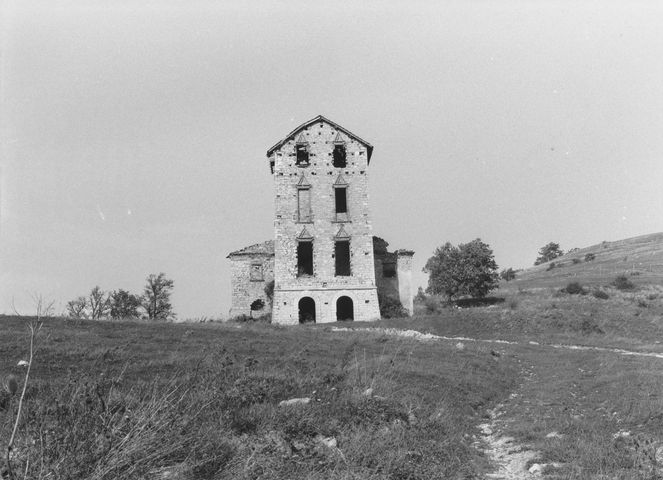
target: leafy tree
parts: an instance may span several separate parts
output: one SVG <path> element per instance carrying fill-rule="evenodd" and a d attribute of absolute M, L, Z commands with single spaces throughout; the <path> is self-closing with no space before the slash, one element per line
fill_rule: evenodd
<path fill-rule="evenodd" d="M 88 303 L 86 297 L 80 295 L 78 298 L 67 303 L 67 313 L 68 317 L 73 318 L 81 319 L 82 318 L 87 318 L 87 309 Z"/>
<path fill-rule="evenodd" d="M 511 267 L 507 269 L 503 269 L 500 273 L 500 277 L 507 282 L 512 280 L 516 278 L 516 272 Z"/>
<path fill-rule="evenodd" d="M 429 274 L 429 280 L 426 292 L 432 294 L 445 294 L 450 300 L 457 296 L 468 295 L 477 298 L 483 298 L 489 292 L 498 286 L 498 279 L 497 266 L 490 246 L 478 239 L 466 244 L 460 244 L 457 248 L 448 242 L 444 245 L 436 249 L 433 256 L 428 259 L 423 271 Z"/>
<path fill-rule="evenodd" d="M 141 298 L 122 289 L 115 291 L 110 294 L 110 316 L 115 319 L 128 318 L 137 318 L 141 316 L 138 310 L 141 306 Z"/>
<path fill-rule="evenodd" d="M 147 277 L 144 289 L 144 295 L 142 298 L 142 305 L 146 312 L 149 320 L 167 320 L 175 317 L 170 301 L 170 297 L 174 284 L 173 280 L 167 278 L 163 272 L 157 275 L 151 274 Z"/>
<path fill-rule="evenodd" d="M 551 242 L 539 249 L 539 256 L 535 261 L 534 265 L 539 265 L 545 263 L 563 255 L 564 253 L 560 248 L 559 244 Z"/>
<path fill-rule="evenodd" d="M 88 299 L 88 304 L 90 308 L 90 318 L 93 320 L 97 320 L 103 318 L 108 314 L 110 305 L 109 297 L 99 286 L 95 286 L 90 293 Z"/>

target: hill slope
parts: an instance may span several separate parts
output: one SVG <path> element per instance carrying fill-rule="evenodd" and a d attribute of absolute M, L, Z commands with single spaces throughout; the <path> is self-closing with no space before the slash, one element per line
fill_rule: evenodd
<path fill-rule="evenodd" d="M 550 262 L 518 272 L 516 279 L 503 286 L 505 288 L 524 288 L 563 287 L 569 282 L 576 281 L 588 285 L 602 285 L 611 283 L 617 275 L 624 274 L 629 275 L 635 284 L 663 284 L 663 233 L 656 233 L 612 242 L 604 242 L 588 247 L 572 251 Z M 594 254 L 594 260 L 586 259 L 588 254 Z"/>

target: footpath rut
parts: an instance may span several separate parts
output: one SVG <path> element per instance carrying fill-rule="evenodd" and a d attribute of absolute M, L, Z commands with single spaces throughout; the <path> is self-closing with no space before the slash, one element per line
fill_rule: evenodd
<path fill-rule="evenodd" d="M 476 448 L 481 448 L 496 468 L 495 472 L 485 474 L 485 479 L 498 480 L 527 480 L 541 478 L 542 469 L 547 465 L 532 464 L 540 453 L 518 445 L 512 437 L 503 436 L 500 432 L 504 420 L 501 418 L 507 409 L 510 400 L 520 395 L 524 385 L 532 380 L 535 375 L 534 371 L 526 366 L 522 366 L 522 382 L 510 398 L 489 411 L 489 421 L 478 426 L 482 434 L 475 443 Z M 479 339 L 467 337 L 452 337 L 423 333 L 413 330 L 404 330 L 389 328 L 358 328 L 332 327 L 332 331 L 344 332 L 359 331 L 365 331 L 401 337 L 407 337 L 422 341 L 439 341 L 472 342 L 494 344 L 524 346 L 582 351 L 610 352 L 618 355 L 659 358 L 663 359 L 663 353 L 645 352 L 640 352 L 617 348 L 601 347 L 567 344 L 544 344 L 532 341 L 526 342 L 519 342 L 496 339 Z M 553 463 L 554 468 L 560 466 Z"/>
<path fill-rule="evenodd" d="M 519 342 L 496 339 L 479 339 L 467 337 L 455 337 L 441 336 L 428 333 L 423 333 L 413 330 L 404 330 L 389 328 L 360 328 L 332 327 L 331 331 L 361 331 L 374 332 L 403 337 L 408 337 L 423 341 L 434 341 L 436 340 L 485 343 L 494 344 L 503 344 L 525 346 L 536 346 L 559 349 L 590 351 L 607 352 L 628 356 L 650 357 L 663 359 L 663 353 L 645 352 L 640 352 L 629 350 L 616 348 L 566 344 L 548 344 L 531 341 L 527 342 Z"/>

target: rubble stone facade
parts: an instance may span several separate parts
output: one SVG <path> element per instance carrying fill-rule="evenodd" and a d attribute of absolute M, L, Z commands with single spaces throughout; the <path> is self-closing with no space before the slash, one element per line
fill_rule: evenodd
<path fill-rule="evenodd" d="M 233 294 L 231 316 L 246 314 L 255 299 L 266 299 L 265 286 L 273 279 L 272 322 L 283 324 L 296 324 L 308 321 L 329 322 L 340 320 L 369 321 L 379 319 L 378 287 L 383 287 L 387 295 L 398 298 L 408 311 L 412 313 L 411 268 L 412 252 L 400 251 L 375 259 L 368 191 L 368 169 L 373 149 L 370 144 L 328 119 L 318 116 L 295 129 L 266 153 L 275 182 L 275 240 L 231 253 Z M 394 272 L 388 268 L 385 279 L 381 261 L 388 258 L 394 264 Z M 270 244 L 273 248 L 273 255 L 268 254 Z"/>
<path fill-rule="evenodd" d="M 271 300 L 264 289 L 274 280 L 274 241 L 270 240 L 262 243 L 250 246 L 232 253 L 227 257 L 231 259 L 231 273 L 232 305 L 230 311 L 230 317 L 247 316 L 260 316 L 271 311 Z M 251 306 L 257 300 L 262 300 L 263 308 L 252 310 Z"/>

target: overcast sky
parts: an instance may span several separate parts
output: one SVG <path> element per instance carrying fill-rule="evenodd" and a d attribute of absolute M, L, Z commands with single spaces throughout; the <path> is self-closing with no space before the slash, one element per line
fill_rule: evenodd
<path fill-rule="evenodd" d="M 2 4 L 1 55 L 0 312 L 10 313 L 12 298 L 19 309 L 29 314 L 31 292 L 56 300 L 57 309 L 96 286 L 140 292 L 147 274 L 165 272 L 175 283 L 173 302 L 179 318 L 226 315 L 230 305 L 229 252 L 273 237 L 273 183 L 265 152 L 295 127 L 320 113 L 375 145 L 369 175 L 374 234 L 386 238 L 392 248 L 414 249 L 415 286 L 427 284 L 421 269 L 435 248 L 445 242 L 464 243 L 479 237 L 493 248 L 499 267 L 529 267 L 544 243 L 557 241 L 564 250 L 663 230 L 663 8 L 661 2 L 483 1 L 324 2 L 7 0 Z"/>

